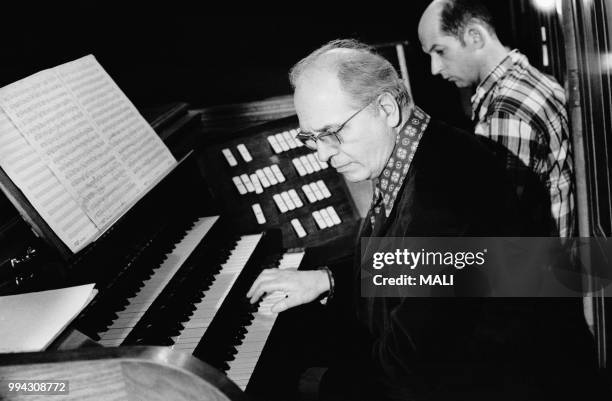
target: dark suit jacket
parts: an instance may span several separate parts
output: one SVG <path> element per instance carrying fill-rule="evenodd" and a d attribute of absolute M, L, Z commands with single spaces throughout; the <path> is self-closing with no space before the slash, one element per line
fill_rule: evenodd
<path fill-rule="evenodd" d="M 348 364 L 329 371 L 323 381 L 322 389 L 329 399 L 470 399 L 558 399 L 558 388 L 564 396 L 575 390 L 573 373 L 587 376 L 594 373 L 594 354 L 578 300 L 561 301 L 513 299 L 443 298 L 360 298 L 360 260 L 356 260 L 351 280 L 345 266 L 332 267 L 337 278 L 335 307 L 339 315 L 357 317 L 343 335 L 350 347 Z M 372 232 L 369 213 L 359 237 L 478 236 L 549 236 L 552 230 L 547 192 L 535 177 L 525 173 L 508 175 L 504 165 L 507 153 L 490 143 L 484 144 L 480 138 L 432 120 L 424 133 L 390 215 L 378 231 Z M 562 385 L 550 381 L 562 377 L 568 380 Z M 562 369 L 571 366 L 572 376 Z"/>

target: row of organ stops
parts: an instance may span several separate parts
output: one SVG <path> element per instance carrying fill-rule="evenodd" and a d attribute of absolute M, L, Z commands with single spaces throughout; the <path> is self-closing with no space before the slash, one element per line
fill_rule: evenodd
<path fill-rule="evenodd" d="M 264 210 L 273 210 L 275 214 L 282 214 L 301 208 L 306 204 L 312 204 L 332 197 L 332 193 L 322 178 L 311 182 L 304 183 L 297 187 L 279 191 L 273 193 L 270 200 L 264 200 L 275 204 L 275 208 L 262 206 L 263 199 L 258 202 L 251 203 L 251 209 L 259 226 L 268 223 L 270 219 Z M 287 178 L 277 163 L 253 169 L 231 177 L 233 184 L 239 195 L 244 196 L 250 194 L 260 195 L 269 189 L 274 190 L 277 185 L 286 182 Z M 333 205 L 310 211 L 304 216 L 293 218 L 289 221 L 297 237 L 302 238 L 306 237 L 308 233 L 300 219 L 308 218 L 313 220 L 315 224 L 306 225 L 321 230 L 339 225 L 343 222 Z M 286 129 L 279 133 L 266 135 L 266 139 L 274 155 L 305 146 L 296 137 L 299 129 Z M 290 158 L 291 164 L 299 177 L 304 177 L 329 168 L 329 164 L 318 159 L 315 153 L 311 152 Z M 221 149 L 222 154 L 230 169 L 243 164 L 247 166 L 254 160 L 253 153 L 249 150 L 247 143 L 241 142 Z M 256 155 L 259 149 L 254 149 Z M 235 154 L 241 155 L 239 159 Z"/>
<path fill-rule="evenodd" d="M 291 129 L 276 134 L 267 136 L 267 140 L 276 155 L 287 151 L 289 150 L 305 146 L 295 137 L 298 133 L 298 129 Z M 243 142 L 235 146 L 237 152 L 241 155 L 242 159 L 245 163 L 251 162 L 254 159 L 246 146 Z M 234 167 L 238 165 L 238 161 L 232 152 L 230 148 L 223 148 L 222 153 L 230 167 Z"/>
<path fill-rule="evenodd" d="M 240 195 L 245 195 L 253 192 L 257 194 L 262 194 L 264 189 L 286 181 L 285 177 L 277 164 L 273 164 L 256 170 L 251 174 L 244 173 L 238 176 L 231 177 Z M 327 163 L 319 160 L 313 153 L 292 159 L 292 163 L 300 176 L 305 176 L 320 171 L 329 167 Z"/>

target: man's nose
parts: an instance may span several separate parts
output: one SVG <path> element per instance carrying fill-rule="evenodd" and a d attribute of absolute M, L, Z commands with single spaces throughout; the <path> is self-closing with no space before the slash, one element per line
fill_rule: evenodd
<path fill-rule="evenodd" d="M 441 63 L 437 56 L 432 56 L 431 59 L 431 72 L 434 76 L 439 74 L 442 69 Z"/>
<path fill-rule="evenodd" d="M 326 162 L 330 161 L 328 160 L 337 153 L 337 148 L 324 142 L 325 141 L 318 141 L 317 144 L 317 151 L 316 149 L 317 156 L 320 161 Z"/>

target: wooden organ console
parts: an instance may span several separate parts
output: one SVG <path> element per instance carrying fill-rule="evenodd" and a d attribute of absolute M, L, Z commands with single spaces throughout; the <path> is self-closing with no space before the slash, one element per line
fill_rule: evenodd
<path fill-rule="evenodd" d="M 185 360 L 169 354 L 190 355 L 208 365 L 195 369 L 207 373 L 199 376 L 214 386 L 222 384 L 222 395 L 231 399 L 244 399 L 224 374 L 252 399 L 292 399 L 291 389 L 276 385 L 286 376 L 295 381 L 300 368 L 289 368 L 295 361 L 288 351 L 299 343 L 299 334 L 292 325 L 302 319 L 290 311 L 278 317 L 269 312 L 269 298 L 250 306 L 245 294 L 253 281 L 264 268 L 308 268 L 316 266 L 322 255 L 311 249 L 333 241 L 335 258 L 350 253 L 359 218 L 344 181 L 333 169 L 317 160 L 313 153 L 295 141 L 297 118 L 290 117 L 246 129 L 234 134 L 202 132 L 199 113 L 190 112 L 184 103 L 144 114 L 179 162 L 178 166 L 149 192 L 100 238 L 77 253 L 66 256 L 41 238 L 35 237 L 9 203 L 2 199 L 10 212 L 5 215 L 0 234 L 2 244 L 2 295 L 95 282 L 99 293 L 50 349 L 69 349 L 62 341 L 70 336 L 67 331 L 81 333 L 93 340 L 84 343 L 109 349 L 62 351 L 58 353 L 20 354 L 0 356 L 0 375 L 8 375 L 13 364 L 33 366 L 44 361 L 89 361 L 85 366 L 104 368 L 136 354 L 145 356 L 155 362 L 172 359 L 174 366 Z M 218 370 L 210 380 L 210 366 Z M 132 399 L 124 394 L 116 399 Z M 107 356 L 107 365 L 99 362 Z"/>

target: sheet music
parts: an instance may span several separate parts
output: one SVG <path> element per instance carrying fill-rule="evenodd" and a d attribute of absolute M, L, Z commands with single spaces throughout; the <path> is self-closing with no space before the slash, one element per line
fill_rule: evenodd
<path fill-rule="evenodd" d="M 147 186 L 174 165 L 176 161 L 166 146 L 121 90 L 91 54 L 80 59 L 56 67 L 60 77 L 90 115 L 108 142 L 131 171 L 138 179 L 143 188 Z"/>
<path fill-rule="evenodd" d="M 74 199 L 63 187 L 60 182 L 36 151 L 25 139 L 4 112 L 0 108 L 0 165 L 14 182 L 22 184 L 20 188 L 28 200 L 39 212 L 43 218 L 54 230 L 60 239 L 75 253 L 86 241 L 97 233 L 96 227 Z"/>
<path fill-rule="evenodd" d="M 0 152 L 0 164 L 56 234 L 74 253 L 109 226 L 155 183 L 176 164 L 176 160 L 157 135 L 93 56 L 89 56 L 38 73 L 0 89 L 0 107 L 2 111 L 0 118 L 0 142 L 3 146 Z"/>
<path fill-rule="evenodd" d="M 139 194 L 140 188 L 99 132 L 94 124 L 79 106 L 74 98 L 53 70 L 46 70 L 2 88 L 0 92 L 0 104 L 26 139 L 38 152 L 66 189 L 77 201 L 92 221 L 99 227 L 103 226 L 123 209 L 132 200 Z"/>

